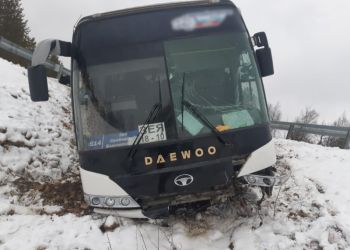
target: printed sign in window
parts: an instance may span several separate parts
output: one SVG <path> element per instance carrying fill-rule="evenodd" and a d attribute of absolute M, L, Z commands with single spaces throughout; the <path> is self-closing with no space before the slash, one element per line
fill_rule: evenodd
<path fill-rule="evenodd" d="M 138 134 L 138 130 L 132 130 L 134 131 L 129 131 L 122 133 L 107 134 L 88 137 L 85 140 L 87 141 L 87 145 L 88 149 L 92 150 L 93 149 L 101 149 L 115 147 L 132 145 Z"/>
<path fill-rule="evenodd" d="M 147 143 L 155 142 L 164 141 L 167 139 L 166 136 L 166 132 L 164 122 L 159 122 L 161 123 L 156 123 L 148 124 L 148 126 L 140 125 L 139 124 L 138 128 L 140 132 L 143 127 L 145 130 L 145 132 L 140 143 L 142 144 Z"/>

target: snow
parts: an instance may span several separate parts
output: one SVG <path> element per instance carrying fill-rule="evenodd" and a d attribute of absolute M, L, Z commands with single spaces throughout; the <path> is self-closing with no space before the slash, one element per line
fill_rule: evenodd
<path fill-rule="evenodd" d="M 236 200 L 213 207 L 207 211 L 191 216 L 181 216 L 171 217 L 165 221 L 138 221 L 88 213 L 84 215 L 68 212 L 58 205 L 45 203 L 45 189 L 51 183 L 63 183 L 70 179 L 77 178 L 77 159 L 71 122 L 70 99 L 69 89 L 59 84 L 53 79 L 49 79 L 50 101 L 45 103 L 32 103 L 28 94 L 28 87 L 25 69 L 0 59 L 0 249 L 184 249 L 245 249 L 350 249 L 350 196 L 348 192 L 350 185 L 350 150 L 324 147 L 281 139 L 275 139 L 278 156 L 277 171 L 291 175 L 286 184 L 280 188 L 275 188 L 272 197 L 266 199 L 259 210 L 255 202 L 261 195 L 258 189 L 251 188 L 243 200 Z M 31 180 L 21 186 L 19 181 Z M 66 189 L 67 197 L 70 191 Z"/>
<path fill-rule="evenodd" d="M 2 146 L 0 149 L 0 166 L 3 168 L 1 172 L 9 170 L 18 173 L 27 174 L 36 179 L 46 177 L 52 179 L 60 178 L 70 168 L 72 168 L 72 159 L 76 157 L 75 151 L 70 145 L 73 138 L 71 124 L 70 107 L 70 91 L 67 87 L 60 85 L 53 79 L 49 79 L 49 94 L 51 97 L 49 103 L 34 103 L 30 101 L 27 79 L 27 74 L 26 70 L 16 65 L 14 65 L 0 58 L 0 142 Z M 50 171 L 55 167 L 58 171 Z"/>

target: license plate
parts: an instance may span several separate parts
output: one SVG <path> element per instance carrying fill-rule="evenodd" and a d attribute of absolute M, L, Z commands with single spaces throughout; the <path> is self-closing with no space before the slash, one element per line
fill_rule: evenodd
<path fill-rule="evenodd" d="M 161 123 L 154 123 L 147 125 L 149 126 L 139 125 L 138 127 L 139 133 L 144 126 L 145 128 L 145 132 L 140 143 L 142 144 L 154 142 L 164 141 L 167 139 L 166 136 L 166 132 L 164 122 L 159 122 Z"/>

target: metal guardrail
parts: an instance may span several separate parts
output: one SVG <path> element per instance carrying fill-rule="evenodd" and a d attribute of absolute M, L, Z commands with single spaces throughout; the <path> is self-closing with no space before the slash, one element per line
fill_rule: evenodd
<path fill-rule="evenodd" d="M 287 138 L 290 138 L 293 132 L 299 132 L 319 135 L 324 136 L 329 136 L 334 137 L 341 138 L 345 139 L 344 144 L 344 148 L 346 149 L 350 149 L 350 127 L 340 127 L 324 125 L 308 124 L 298 123 L 286 122 L 276 121 L 272 121 L 271 124 L 271 128 L 273 129 L 280 130 L 284 130 L 288 131 Z"/>
<path fill-rule="evenodd" d="M 0 37 L 0 48 L 5 50 L 11 53 L 21 57 L 29 61 L 31 61 L 33 52 L 18 45 L 8 40 L 1 36 Z M 48 60 L 43 64 L 47 67 L 46 68 L 50 69 L 58 73 L 58 77 L 59 79 L 61 75 L 65 75 L 69 76 L 70 74 L 70 70 L 65 68 L 61 65 L 60 64 L 56 64 Z"/>

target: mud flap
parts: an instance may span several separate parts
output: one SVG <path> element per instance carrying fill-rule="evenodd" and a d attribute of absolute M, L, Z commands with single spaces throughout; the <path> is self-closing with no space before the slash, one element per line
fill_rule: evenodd
<path fill-rule="evenodd" d="M 161 204 L 163 205 L 153 206 L 149 208 L 145 209 L 142 210 L 143 215 L 149 218 L 154 219 L 160 219 L 167 218 L 169 215 L 169 209 L 168 205 L 164 204 Z"/>

